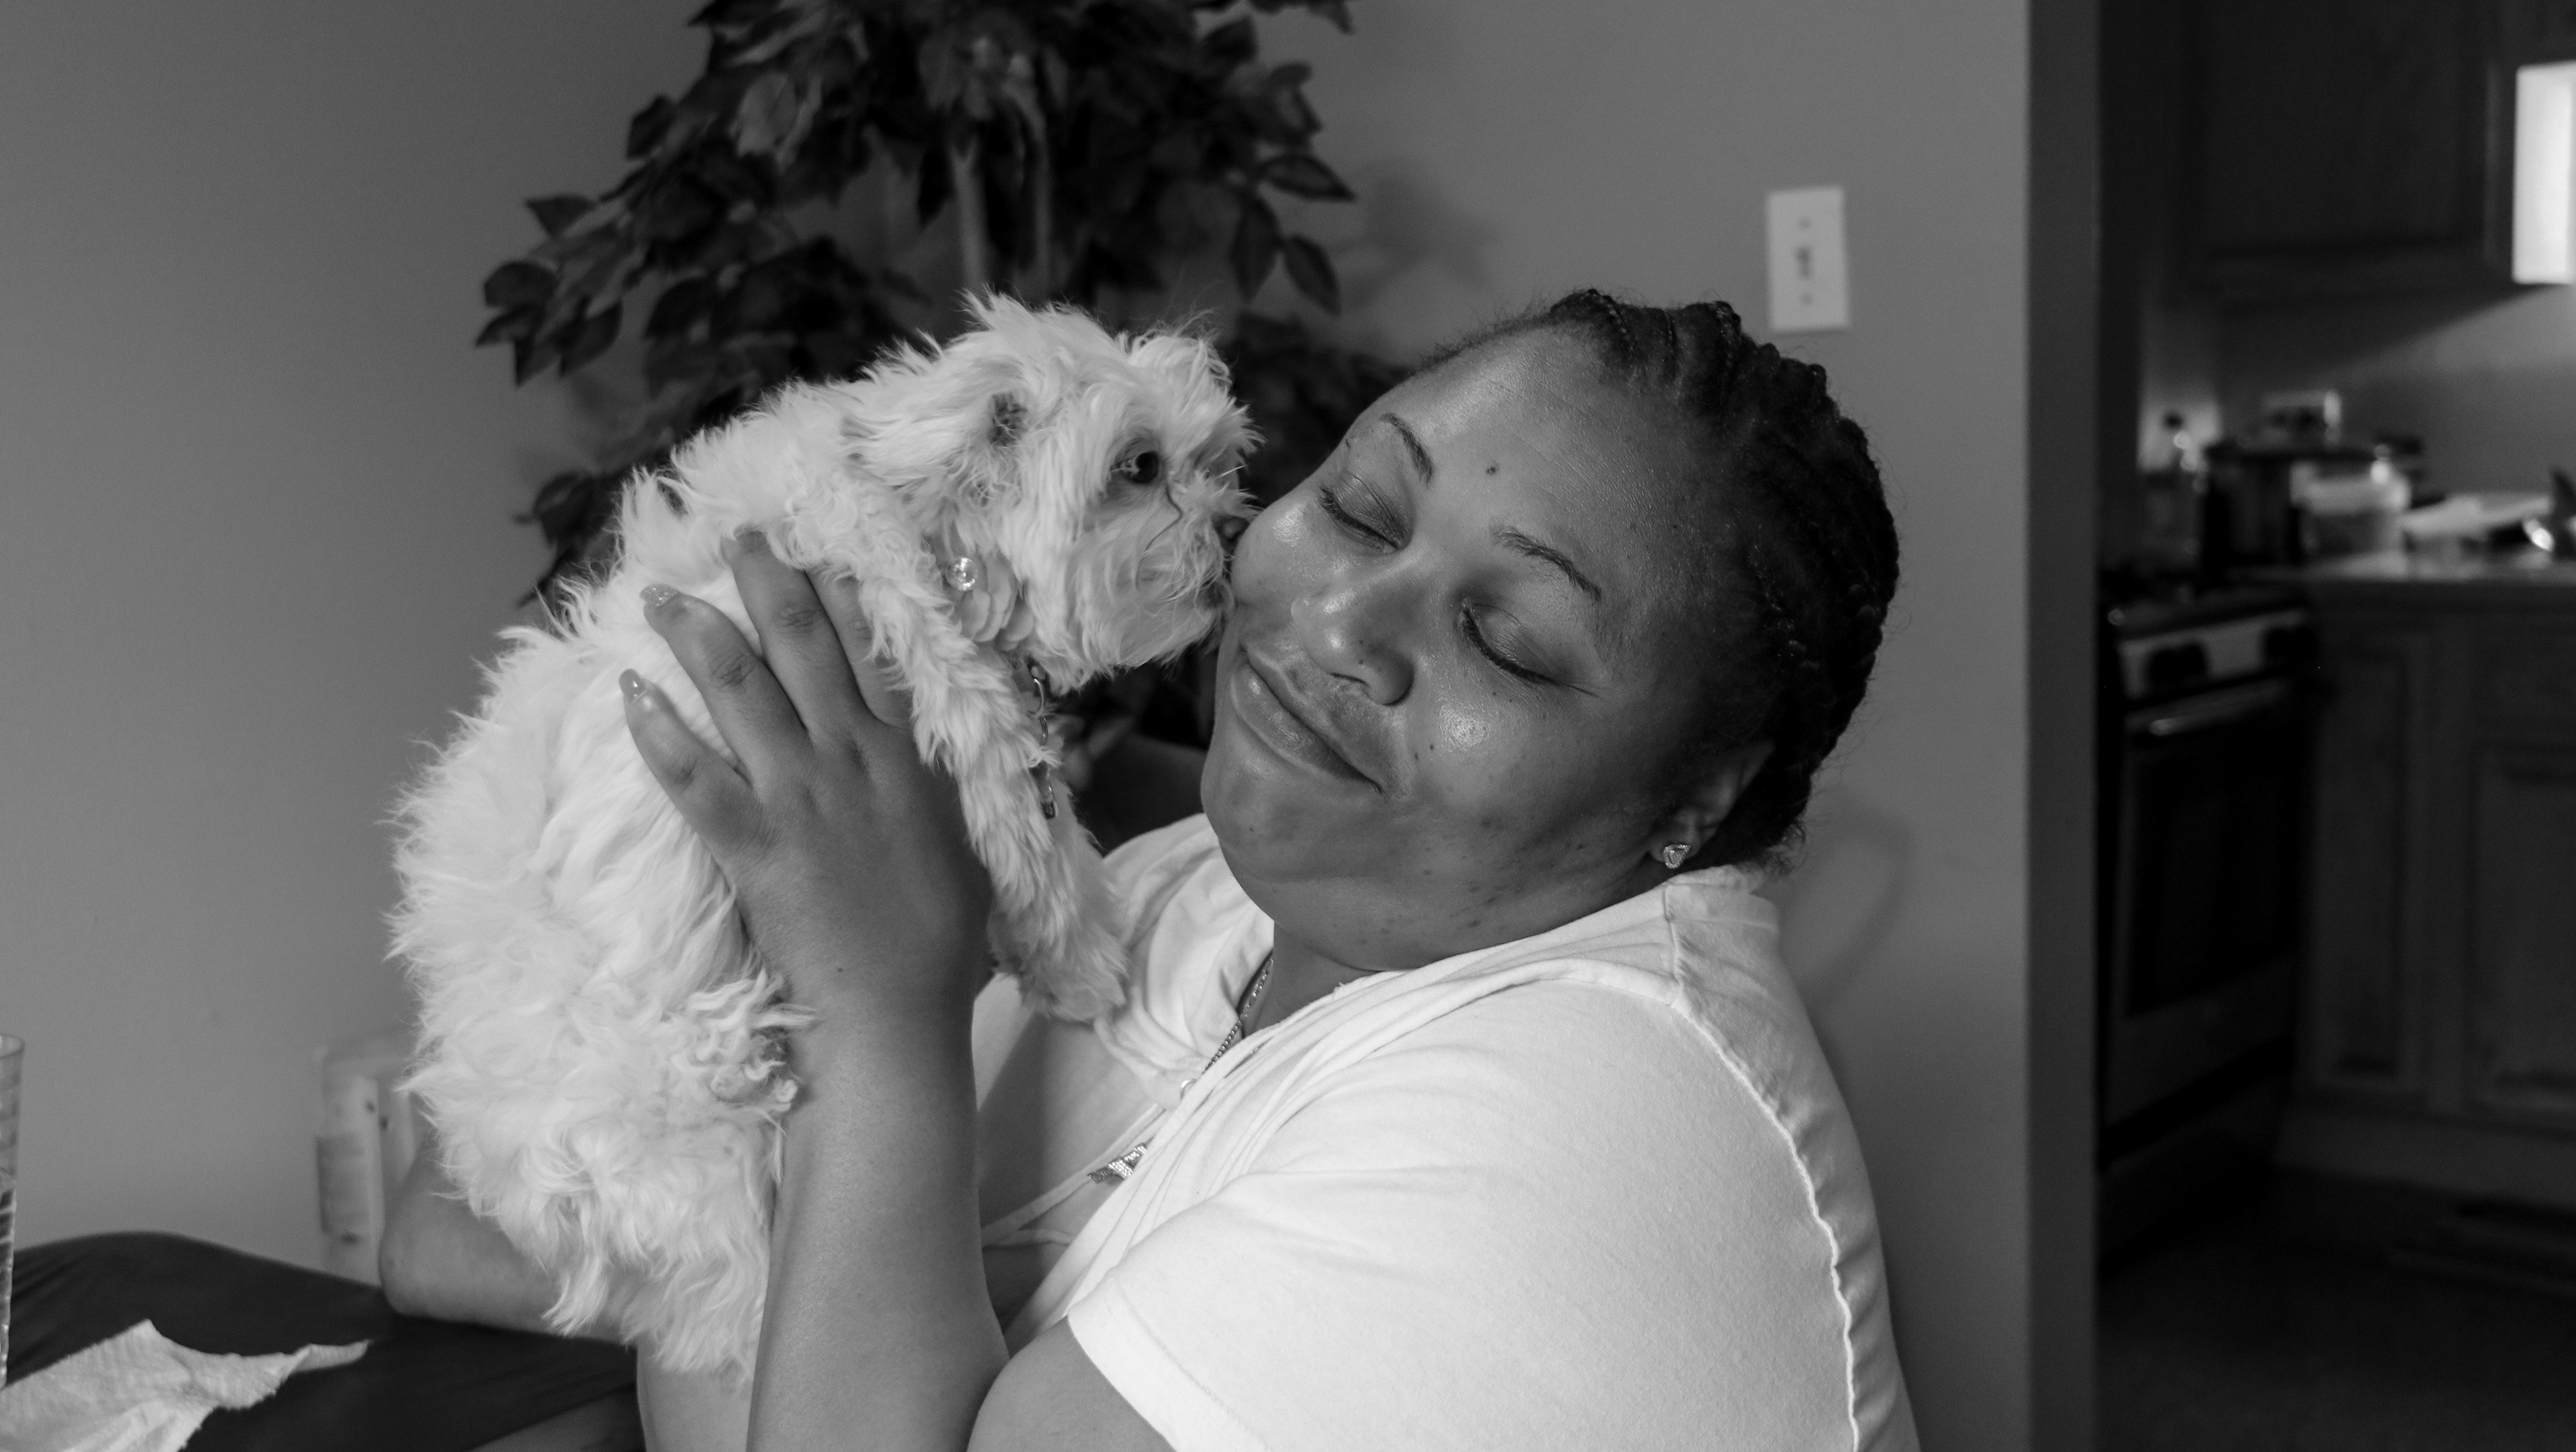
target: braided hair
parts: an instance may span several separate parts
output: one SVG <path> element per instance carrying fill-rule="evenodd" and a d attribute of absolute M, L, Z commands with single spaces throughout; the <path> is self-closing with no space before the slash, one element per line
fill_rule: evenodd
<path fill-rule="evenodd" d="M 1748 338 L 1734 309 L 1721 302 L 1655 309 L 1588 289 L 1482 332 L 1433 357 L 1430 367 L 1502 337 L 1541 331 L 1566 331 L 1582 339 L 1614 379 L 1674 406 L 1692 425 L 1703 491 L 1733 517 L 1733 590 L 1749 616 L 1717 631 L 1722 668 L 1711 674 L 1732 699 L 1711 710 L 1702 748 L 1708 755 L 1767 740 L 1772 750 L 1690 866 L 1778 864 L 1795 839 L 1818 772 L 1865 695 L 1898 576 L 1898 539 L 1866 438 L 1828 396 L 1825 371 Z"/>

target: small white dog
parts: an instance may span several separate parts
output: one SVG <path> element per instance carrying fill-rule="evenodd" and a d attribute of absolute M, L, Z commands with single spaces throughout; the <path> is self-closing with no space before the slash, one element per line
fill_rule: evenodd
<path fill-rule="evenodd" d="M 794 1095 L 778 1036 L 801 1019 L 744 940 L 729 885 L 643 765 L 624 723 L 616 675 L 628 667 L 661 684 L 705 739 L 717 742 L 704 707 L 643 615 L 639 588 L 659 581 L 715 602 L 750 631 L 720 545 L 742 526 L 762 526 L 785 562 L 856 578 L 879 656 L 911 691 L 917 747 L 956 778 L 972 843 L 993 877 L 995 958 L 1040 1010 L 1081 1021 L 1121 1001 L 1125 941 L 1093 847 L 1055 791 L 1044 694 L 1177 652 L 1216 624 L 1223 600 L 1224 530 L 1246 510 L 1232 477 L 1252 435 L 1210 347 L 1181 335 L 1116 338 L 1077 311 L 981 302 L 978 328 L 937 352 L 904 351 L 852 384 L 794 387 L 682 448 L 667 473 L 628 490 L 613 574 L 573 593 L 550 631 L 522 627 L 490 674 L 485 702 L 404 805 L 396 939 L 422 1003 L 422 1049 L 413 1083 L 438 1128 L 443 1167 L 473 1207 L 558 1280 L 551 1320 L 564 1329 L 606 1321 L 675 1370 L 751 1370 L 761 1321 L 779 1123 Z"/>

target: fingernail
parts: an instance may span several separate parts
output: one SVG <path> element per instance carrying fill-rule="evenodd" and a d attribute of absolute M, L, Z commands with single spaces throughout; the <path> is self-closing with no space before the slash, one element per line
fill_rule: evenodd
<path fill-rule="evenodd" d="M 763 531 L 757 527 L 746 527 L 736 532 L 735 541 L 740 549 L 751 552 L 766 553 L 768 549 L 768 542 Z"/>
<path fill-rule="evenodd" d="M 648 610 L 658 610 L 677 596 L 678 592 L 673 588 L 664 584 L 656 583 L 644 586 L 640 593 Z"/>
<path fill-rule="evenodd" d="M 619 683 L 624 694 L 638 706 L 648 709 L 652 706 L 651 692 L 646 682 L 637 672 L 630 669 L 620 672 Z"/>

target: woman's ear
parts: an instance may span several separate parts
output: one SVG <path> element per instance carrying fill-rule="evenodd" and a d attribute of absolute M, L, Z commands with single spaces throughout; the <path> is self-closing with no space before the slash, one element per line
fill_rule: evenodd
<path fill-rule="evenodd" d="M 1713 836 L 1771 754 L 1773 743 L 1760 739 L 1716 754 L 1703 762 L 1699 774 L 1670 815 L 1663 821 L 1649 850 L 1660 855 L 1675 844 L 1687 848 L 1670 867 L 1692 859 Z"/>

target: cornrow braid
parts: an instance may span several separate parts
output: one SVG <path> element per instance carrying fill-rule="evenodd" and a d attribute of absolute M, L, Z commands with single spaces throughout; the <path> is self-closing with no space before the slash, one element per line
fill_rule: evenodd
<path fill-rule="evenodd" d="M 1747 337 L 1736 311 L 1721 302 L 1654 309 L 1588 289 L 1484 331 L 1435 356 L 1431 367 L 1497 338 L 1546 329 L 1580 336 L 1611 375 L 1676 407 L 1695 426 L 1704 486 L 1735 521 L 1733 576 L 1752 618 L 1719 632 L 1723 668 L 1711 674 L 1734 699 L 1713 704 L 1705 747 L 1713 753 L 1767 740 L 1771 752 L 1692 865 L 1778 864 L 1795 840 L 1819 770 L 1852 720 L 1874 668 L 1898 574 L 1899 545 L 1879 474 L 1862 429 L 1843 416 L 1828 391 L 1825 371 Z"/>

